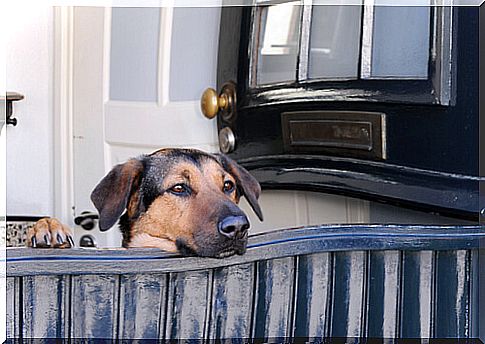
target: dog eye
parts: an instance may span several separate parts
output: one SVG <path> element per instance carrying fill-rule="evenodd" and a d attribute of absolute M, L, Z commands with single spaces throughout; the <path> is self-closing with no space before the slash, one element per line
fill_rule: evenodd
<path fill-rule="evenodd" d="M 181 195 L 185 195 L 190 194 L 190 189 L 187 185 L 183 184 L 177 184 L 170 188 L 170 192 L 171 192 L 174 194 Z"/>
<path fill-rule="evenodd" d="M 223 190 L 225 193 L 229 193 L 233 191 L 234 189 L 234 183 L 231 181 L 225 181 L 224 183 Z"/>

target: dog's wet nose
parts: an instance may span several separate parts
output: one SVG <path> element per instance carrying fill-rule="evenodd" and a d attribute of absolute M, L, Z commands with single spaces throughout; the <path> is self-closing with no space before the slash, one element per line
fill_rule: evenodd
<path fill-rule="evenodd" d="M 246 216 L 228 216 L 218 223 L 218 228 L 219 232 L 226 237 L 231 239 L 237 236 L 238 237 L 242 238 L 245 234 L 249 228 L 249 222 Z"/>

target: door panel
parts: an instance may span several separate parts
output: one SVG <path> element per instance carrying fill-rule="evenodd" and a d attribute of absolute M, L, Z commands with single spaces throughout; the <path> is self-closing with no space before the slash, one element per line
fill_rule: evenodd
<path fill-rule="evenodd" d="M 156 102 L 158 97 L 157 73 L 158 69 L 158 50 L 160 38 L 160 31 L 156 29 L 161 27 L 161 11 L 157 8 L 113 8 L 111 12 L 111 34 L 109 60 L 110 58 L 109 99 L 114 100 L 140 102 Z"/>

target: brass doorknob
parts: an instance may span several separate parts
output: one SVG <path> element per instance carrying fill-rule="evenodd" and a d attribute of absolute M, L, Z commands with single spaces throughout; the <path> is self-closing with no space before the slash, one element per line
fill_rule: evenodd
<path fill-rule="evenodd" d="M 227 95 L 223 93 L 218 97 L 216 90 L 212 88 L 207 88 L 204 92 L 201 98 L 201 108 L 203 115 L 209 119 L 214 118 L 220 110 L 224 109 L 228 106 L 228 102 Z"/>
<path fill-rule="evenodd" d="M 226 82 L 222 87 L 220 94 L 217 94 L 217 91 L 212 88 L 207 88 L 203 93 L 201 99 L 201 110 L 205 117 L 209 119 L 214 118 L 219 112 L 225 120 L 231 119 L 234 114 L 235 110 L 236 98 L 236 88 L 234 82 Z"/>

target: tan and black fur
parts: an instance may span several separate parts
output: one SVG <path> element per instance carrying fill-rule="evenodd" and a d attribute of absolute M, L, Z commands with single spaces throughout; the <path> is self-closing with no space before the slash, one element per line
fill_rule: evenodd
<path fill-rule="evenodd" d="M 118 220 L 123 237 L 122 246 L 127 247 L 155 247 L 170 252 L 178 252 L 185 255 L 220 257 L 245 253 L 249 223 L 246 216 L 237 205 L 241 196 L 245 197 L 256 214 L 262 220 L 262 213 L 257 201 L 261 190 L 258 182 L 247 171 L 225 155 L 217 154 L 209 154 L 195 149 L 161 149 L 151 154 L 132 159 L 116 166 L 100 181 L 91 194 L 91 198 L 100 215 L 99 226 L 101 230 L 110 229 Z M 54 219 L 42 219 L 29 234 L 31 240 L 27 240 L 31 246 L 44 246 L 65 247 L 70 235 L 68 228 Z"/>

